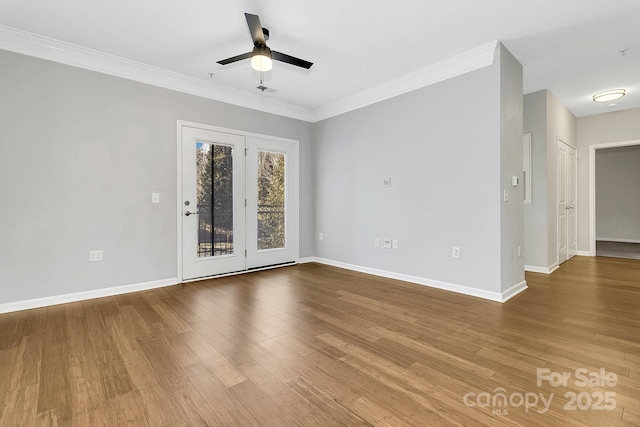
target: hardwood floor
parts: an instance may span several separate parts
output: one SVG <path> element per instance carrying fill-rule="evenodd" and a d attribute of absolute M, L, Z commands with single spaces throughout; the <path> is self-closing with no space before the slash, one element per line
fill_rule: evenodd
<path fill-rule="evenodd" d="M 117 425 L 192 426 L 388 425 L 393 426 L 470 425 L 591 425 L 595 426 L 640 425 L 640 260 L 575 257 L 551 275 L 527 274 L 529 289 L 504 304 L 315 264 L 307 264 L 125 295 L 0 315 L 0 426 L 56 425 L 61 426 Z M 570 372 L 567 384 L 555 386 L 546 380 L 536 384 L 539 367 L 554 380 L 559 373 Z M 596 376 L 603 369 L 610 384 L 595 384 Z M 593 377 L 591 385 L 579 384 L 584 372 Z"/>
<path fill-rule="evenodd" d="M 635 259 L 640 260 L 640 243 L 615 242 L 607 241 L 596 241 L 596 256 Z"/>

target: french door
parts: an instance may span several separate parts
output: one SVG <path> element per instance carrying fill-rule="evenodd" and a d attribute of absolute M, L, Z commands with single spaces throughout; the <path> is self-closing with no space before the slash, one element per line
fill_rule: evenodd
<path fill-rule="evenodd" d="M 288 141 L 281 141 L 256 137 L 248 137 L 246 154 L 247 175 L 246 193 L 247 201 L 247 268 L 251 269 L 294 261 L 298 259 L 298 178 L 298 146 Z"/>
<path fill-rule="evenodd" d="M 298 257 L 298 150 L 297 141 L 243 133 L 187 123 L 179 121 L 179 139 L 181 158 L 179 164 L 181 183 L 179 199 L 180 207 L 181 268 L 183 281 L 297 261 Z"/>

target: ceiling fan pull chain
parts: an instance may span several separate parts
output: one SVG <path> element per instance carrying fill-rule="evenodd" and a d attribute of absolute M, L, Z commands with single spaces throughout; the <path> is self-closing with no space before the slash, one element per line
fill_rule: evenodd
<path fill-rule="evenodd" d="M 263 92 L 268 89 L 264 84 L 264 71 L 260 71 L 260 85 L 256 88 L 260 90 Z"/>

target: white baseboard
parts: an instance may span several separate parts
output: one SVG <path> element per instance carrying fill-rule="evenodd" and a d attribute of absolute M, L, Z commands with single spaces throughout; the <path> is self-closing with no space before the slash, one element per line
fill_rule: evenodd
<path fill-rule="evenodd" d="M 580 256 L 584 256 L 588 257 L 591 256 L 590 252 L 588 251 L 577 251 L 576 255 Z"/>
<path fill-rule="evenodd" d="M 551 274 L 559 268 L 559 264 L 558 263 L 554 263 L 554 264 L 548 267 L 543 267 L 527 265 L 524 266 L 525 271 L 530 272 L 547 274 Z"/>
<path fill-rule="evenodd" d="M 640 243 L 640 240 L 636 239 L 615 238 L 600 237 L 596 237 L 596 241 L 606 241 L 610 242 L 629 243 Z"/>
<path fill-rule="evenodd" d="M 61 304 L 123 294 L 153 289 L 175 285 L 181 282 L 176 278 L 141 283 L 86 291 L 40 298 L 0 304 L 0 314 Z"/>
<path fill-rule="evenodd" d="M 444 290 L 481 298 L 502 303 L 513 297 L 527 288 L 526 281 L 517 284 L 502 292 L 495 292 L 434 280 L 421 277 L 360 266 L 341 262 L 317 257 L 311 257 L 307 262 L 316 262 L 322 264 L 373 275 L 412 283 Z"/>
<path fill-rule="evenodd" d="M 300 264 L 314 262 L 387 278 L 399 280 L 463 294 L 499 302 L 504 302 L 528 288 L 525 280 L 500 293 L 488 291 L 450 283 L 433 280 L 420 277 L 354 265 L 316 257 L 304 257 L 299 260 Z M 176 278 L 141 283 L 93 290 L 53 296 L 0 304 L 0 314 L 73 302 L 137 292 L 175 285 L 182 282 Z"/>
<path fill-rule="evenodd" d="M 521 283 L 516 284 L 504 291 L 502 291 L 502 301 L 499 302 L 505 302 L 522 292 L 528 288 L 527 283 L 526 281 L 519 282 Z"/>

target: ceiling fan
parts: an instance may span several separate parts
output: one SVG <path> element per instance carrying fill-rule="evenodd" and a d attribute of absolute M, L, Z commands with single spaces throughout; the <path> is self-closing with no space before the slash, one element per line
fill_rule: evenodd
<path fill-rule="evenodd" d="M 266 42 L 269 38 L 269 30 L 262 27 L 258 16 L 253 14 L 245 13 L 246 20 L 250 31 L 254 46 L 252 51 L 216 62 L 219 64 L 225 65 L 246 59 L 251 58 L 251 64 L 253 68 L 259 71 L 268 71 L 272 69 L 272 61 L 275 60 L 283 62 L 307 69 L 314 65 L 311 62 L 272 50 L 267 46 Z"/>

